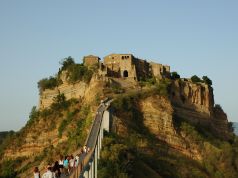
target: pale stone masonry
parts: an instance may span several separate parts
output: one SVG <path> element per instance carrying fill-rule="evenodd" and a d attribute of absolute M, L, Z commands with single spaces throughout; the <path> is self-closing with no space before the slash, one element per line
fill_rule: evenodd
<path fill-rule="evenodd" d="M 168 77 L 170 74 L 170 67 L 168 66 L 152 62 L 150 62 L 150 63 L 145 60 L 134 57 L 132 54 L 111 54 L 106 56 L 105 55 L 103 63 L 99 63 L 101 73 L 105 75 L 105 76 L 119 78 L 128 78 L 126 77 L 132 78 L 137 81 L 145 78 L 155 76 L 153 77 L 163 78 Z M 85 61 L 86 63 L 90 63 L 86 59 Z"/>
<path fill-rule="evenodd" d="M 170 67 L 168 66 L 152 62 L 148 62 L 145 60 L 134 57 L 132 54 L 110 54 L 105 57 L 102 63 L 100 57 L 93 55 L 84 56 L 83 60 L 83 64 L 88 67 L 98 68 L 98 75 L 97 79 L 101 78 L 101 79 L 110 77 L 113 78 L 127 78 L 134 82 L 145 79 L 153 76 L 160 79 L 165 78 L 170 76 Z M 62 79 L 62 84 L 58 86 L 53 89 L 47 89 L 42 92 L 40 96 L 39 107 L 41 109 L 48 108 L 52 104 L 55 97 L 60 94 L 64 94 L 67 100 L 73 98 L 79 99 L 84 97 L 87 89 L 89 85 L 82 81 L 77 82 L 71 85 L 67 80 L 65 71 L 60 75 L 61 81 Z"/>

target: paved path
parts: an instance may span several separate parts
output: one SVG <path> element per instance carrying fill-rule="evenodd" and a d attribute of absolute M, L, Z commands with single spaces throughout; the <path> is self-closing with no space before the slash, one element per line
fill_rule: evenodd
<path fill-rule="evenodd" d="M 97 111 L 92 127 L 87 140 L 86 146 L 91 149 L 94 147 L 97 140 L 98 134 L 100 129 L 103 113 L 106 108 L 107 108 L 104 104 L 100 104 L 100 105 Z M 84 153 L 80 155 L 79 162 L 82 163 L 82 162 L 85 158 L 86 154 Z M 69 178 L 69 176 L 67 176 L 63 174 L 62 173 L 61 178 Z"/>

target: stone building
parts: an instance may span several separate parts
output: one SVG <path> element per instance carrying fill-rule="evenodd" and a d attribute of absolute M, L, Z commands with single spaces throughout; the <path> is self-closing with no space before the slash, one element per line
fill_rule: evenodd
<path fill-rule="evenodd" d="M 91 56 L 85 56 L 84 58 L 84 62 L 86 66 L 94 65 L 96 64 L 98 65 L 100 70 L 99 71 L 100 74 L 108 77 L 123 78 L 130 78 L 136 80 L 142 80 L 148 77 L 154 76 L 159 78 L 161 79 L 162 78 L 169 77 L 170 73 L 170 67 L 168 66 L 152 62 L 150 62 L 150 63 L 145 60 L 134 57 L 132 54 L 114 54 L 114 53 L 108 55 L 104 57 L 104 61 L 102 62 L 98 61 L 101 59 L 99 57 L 90 55 Z"/>
<path fill-rule="evenodd" d="M 100 65 L 100 69 L 103 71 L 107 70 L 106 71 L 106 75 L 109 77 L 114 77 L 118 78 L 125 77 L 134 78 L 136 81 L 137 77 L 136 72 L 136 68 L 133 61 L 134 59 L 133 55 L 131 54 L 111 54 L 106 56 L 105 55 L 103 63 Z"/>
<path fill-rule="evenodd" d="M 84 56 L 83 61 L 86 66 L 97 66 L 98 68 L 100 59 L 98 56 L 91 55 L 87 55 L 89 56 Z"/>

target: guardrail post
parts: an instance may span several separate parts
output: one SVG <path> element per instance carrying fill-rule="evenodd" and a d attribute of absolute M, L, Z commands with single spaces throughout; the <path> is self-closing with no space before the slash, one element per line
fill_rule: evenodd
<path fill-rule="evenodd" d="M 95 178 L 97 178 L 97 169 L 98 159 L 98 155 L 97 151 L 98 145 L 96 145 L 95 152 L 95 158 L 94 156 L 95 162 L 95 169 L 94 167 L 95 171 Z"/>
<path fill-rule="evenodd" d="M 100 137 L 99 135 L 98 140 L 97 151 L 98 159 L 100 159 Z"/>
<path fill-rule="evenodd" d="M 94 178 L 94 166 L 95 160 L 94 162 L 95 158 L 95 156 L 92 161 L 91 167 L 92 173 L 92 178 Z"/>
<path fill-rule="evenodd" d="M 107 111 L 105 105 L 104 107 L 100 105 L 98 109 L 97 114 L 100 113 L 100 117 L 95 117 L 94 123 L 93 124 L 90 130 L 90 134 L 87 139 L 85 143 L 91 147 L 92 147 L 93 152 L 90 153 L 90 155 L 82 157 L 82 160 L 79 167 L 74 172 L 73 176 L 77 178 L 97 178 L 97 172 L 98 164 L 100 157 L 100 151 L 102 147 L 102 145 L 104 134 L 104 129 L 109 132 L 110 121 L 109 123 L 110 117 L 110 112 Z M 92 133 L 93 137 L 90 137 Z M 103 108 L 103 113 L 102 111 Z"/>
<path fill-rule="evenodd" d="M 104 135 L 103 134 L 103 125 L 101 125 L 101 138 L 102 140 Z"/>
<path fill-rule="evenodd" d="M 84 172 L 84 178 L 89 178 L 89 171 L 88 170 Z"/>
<path fill-rule="evenodd" d="M 93 178 L 92 175 L 92 165 L 90 165 L 89 172 L 89 178 Z M 89 162 L 89 164 L 90 164 L 90 163 Z"/>

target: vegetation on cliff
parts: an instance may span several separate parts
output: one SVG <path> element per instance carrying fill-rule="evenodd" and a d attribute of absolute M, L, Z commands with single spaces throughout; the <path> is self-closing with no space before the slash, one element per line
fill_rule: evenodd
<path fill-rule="evenodd" d="M 10 135 L 14 134 L 14 131 L 3 131 L 5 132 L 0 132 L 0 145 L 1 145 L 4 139 Z"/>
<path fill-rule="evenodd" d="M 212 85 L 212 81 L 209 77 L 205 76 L 202 77 L 202 79 L 197 76 L 198 75 L 194 75 L 191 77 L 191 81 L 194 83 L 200 83 L 198 82 L 204 83 L 210 86 Z"/>
<path fill-rule="evenodd" d="M 201 87 L 201 82 L 211 86 L 212 82 L 206 75 L 201 79 L 195 75 L 189 80 L 182 80 L 177 72 L 172 72 L 169 78 L 160 79 L 152 76 L 143 78 L 137 83 L 123 85 L 126 79 L 120 81 L 109 78 L 106 82 L 100 80 L 100 85 L 90 83 L 90 87 L 91 92 L 86 92 L 89 98 L 72 99 L 66 100 L 65 94 L 60 94 L 53 98 L 53 102 L 49 107 L 39 110 L 34 106 L 30 112 L 29 119 L 25 127 L 18 132 L 9 134 L 0 146 L 0 154 L 1 158 L 7 154 L 14 158 L 0 161 L 0 178 L 15 177 L 18 175 L 26 175 L 34 166 L 38 166 L 42 167 L 58 158 L 57 156 L 61 154 L 63 155 L 70 154 L 83 145 L 88 133 L 92 120 L 93 107 L 99 104 L 102 95 L 106 95 L 115 99 L 111 106 L 113 111 L 112 132 L 105 134 L 102 150 L 100 154 L 98 177 L 102 178 L 115 177 L 128 177 L 153 178 L 167 177 L 174 178 L 181 177 L 185 178 L 196 177 L 232 178 L 238 177 L 238 141 L 237 137 L 231 137 L 228 141 L 221 139 L 212 131 L 212 127 L 203 125 L 199 122 L 188 122 L 192 118 L 180 117 L 175 114 L 171 98 L 176 96 L 175 92 L 173 97 L 172 85 L 177 82 L 179 87 L 182 81 L 184 85 L 193 82 L 192 86 L 196 89 L 196 85 Z M 43 79 L 38 82 L 38 87 L 41 92 L 47 89 L 53 89 L 62 84 L 63 81 L 70 85 L 74 85 L 77 81 L 83 81 L 87 83 L 91 80 L 94 68 L 88 68 L 82 64 L 76 64 L 72 56 L 61 60 L 61 68 L 56 76 Z M 225 114 L 219 105 L 212 106 L 211 111 L 218 114 L 221 113 L 225 118 L 223 121 L 213 118 L 216 122 L 224 123 L 222 121 L 227 122 Z M 200 100 L 194 97 L 195 104 L 199 104 Z M 193 113 L 193 107 L 190 107 L 188 112 Z M 31 154 L 27 154 L 27 149 L 32 149 Z M 16 155 L 23 150 L 25 155 Z M 230 134 L 230 130 L 225 130 L 224 134 Z M 185 98 L 183 98 L 181 103 L 185 103 Z M 161 130 L 164 130 L 164 134 L 160 133 Z M 32 154 L 35 150 L 37 155 Z M 180 88 L 177 90 L 184 90 Z"/>
<path fill-rule="evenodd" d="M 29 115 L 29 119 L 25 127 L 20 130 L 20 131 L 13 134 L 6 138 L 4 142 L 1 146 L 2 150 L 1 158 L 6 150 L 10 149 L 16 151 L 23 146 L 26 142 L 26 138 L 32 140 L 32 142 L 39 142 L 38 137 L 45 133 L 52 133 L 53 135 L 47 138 L 46 142 L 42 143 L 42 151 L 35 155 L 19 157 L 12 159 L 5 160 L 0 162 L 0 166 L 2 171 L 0 171 L 0 177 L 7 178 L 12 178 L 27 171 L 31 171 L 33 166 L 45 165 L 49 162 L 52 162 L 56 160 L 60 154 L 64 155 L 73 153 L 77 149 L 83 145 L 85 140 L 92 121 L 91 107 L 86 104 L 79 103 L 79 100 L 73 99 L 66 101 L 64 95 L 59 95 L 54 99 L 54 103 L 50 107 L 39 111 L 34 106 Z M 59 140 L 57 142 L 55 145 L 55 140 Z"/>
<path fill-rule="evenodd" d="M 47 89 L 53 89 L 58 86 L 62 84 L 61 74 L 65 71 L 67 80 L 70 84 L 72 84 L 79 81 L 85 81 L 87 84 L 91 79 L 93 74 L 93 70 L 91 67 L 90 69 L 82 64 L 84 63 L 80 64 L 75 63 L 74 59 L 70 56 L 66 58 L 65 58 L 60 62 L 61 66 L 57 75 L 53 76 L 48 77 L 50 78 L 45 78 L 41 79 L 38 83 L 38 87 L 40 91 L 41 92 Z"/>
<path fill-rule="evenodd" d="M 238 177 L 238 141 L 237 137 L 233 137 L 233 139 L 229 141 L 220 140 L 211 130 L 211 128 L 203 126 L 198 123 L 197 124 L 189 122 L 186 118 L 173 117 L 174 125 L 176 132 L 175 136 L 182 141 L 188 151 L 198 150 L 196 154 L 200 156 L 201 160 L 198 160 L 183 154 L 180 149 L 174 147 L 173 145 L 158 138 L 159 133 L 156 135 L 152 134 L 148 128 L 144 123 L 144 114 L 141 109 L 140 103 L 149 97 L 155 98 L 157 95 L 169 101 L 168 94 L 169 83 L 161 82 L 159 83 L 156 88 L 152 87 L 150 89 L 138 92 L 123 94 L 116 98 L 112 104 L 112 107 L 114 111 L 113 128 L 114 134 L 110 134 L 103 142 L 103 147 L 101 155 L 99 170 L 99 177 L 102 178 L 110 177 L 110 175 L 114 175 L 116 177 L 138 177 L 142 178 L 157 177 L 164 177 L 177 178 L 179 177 L 188 178 L 192 177 L 227 178 L 225 177 L 234 178 Z"/>

